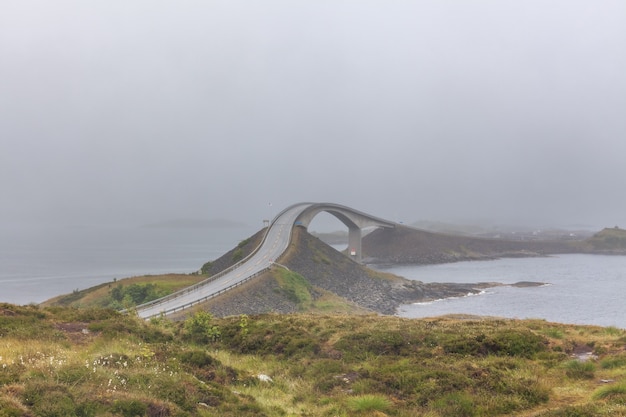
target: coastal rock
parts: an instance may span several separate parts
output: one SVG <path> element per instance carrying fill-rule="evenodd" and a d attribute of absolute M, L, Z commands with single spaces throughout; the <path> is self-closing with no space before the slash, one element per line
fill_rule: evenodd
<path fill-rule="evenodd" d="M 546 283 L 540 282 L 525 281 L 521 281 L 510 285 L 510 286 L 515 287 L 521 288 L 528 287 L 536 287 L 546 285 Z"/>
<path fill-rule="evenodd" d="M 358 263 L 308 233 L 305 229 L 296 228 L 290 246 L 280 262 L 291 270 L 298 273 L 311 285 L 310 292 L 313 299 L 317 299 L 327 292 L 332 293 L 365 310 L 388 315 L 394 315 L 400 305 L 429 300 L 477 294 L 485 288 L 502 284 L 492 283 L 458 284 L 454 283 L 426 283 L 406 279 L 399 276 L 374 270 Z M 299 311 L 298 304 L 284 295 L 277 281 L 271 272 L 209 301 L 205 306 L 216 316 L 263 313 L 267 312 L 288 313 Z"/>

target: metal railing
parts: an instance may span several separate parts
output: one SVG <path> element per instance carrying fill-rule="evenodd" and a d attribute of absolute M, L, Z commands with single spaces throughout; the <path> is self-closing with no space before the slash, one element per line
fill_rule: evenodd
<path fill-rule="evenodd" d="M 240 267 L 259 251 L 262 246 L 271 226 L 268 227 L 260 244 L 247 256 L 235 264 L 197 283 L 155 300 L 136 306 L 134 309 L 138 311 L 147 308 L 159 305 L 184 295 L 198 290 L 208 284 L 239 268 Z M 126 313 L 126 310 L 121 311 Z"/>
<path fill-rule="evenodd" d="M 164 310 L 159 311 L 158 313 L 152 314 L 148 316 L 143 317 L 143 319 L 147 320 L 151 318 L 170 314 L 190 308 L 195 305 L 199 304 L 224 293 L 232 289 L 245 283 L 251 279 L 256 277 L 270 270 L 271 268 L 267 267 L 251 275 L 240 281 L 220 290 L 208 295 L 187 303 L 180 306 Z"/>
<path fill-rule="evenodd" d="M 299 203 L 291 205 L 284 209 L 275 216 L 266 230 L 262 240 L 256 248 L 247 256 L 235 264 L 200 282 L 172 293 L 168 295 L 152 301 L 138 305 L 132 309 L 137 312 L 150 307 L 154 307 L 172 300 L 184 295 L 197 291 L 206 285 L 226 275 L 242 266 L 261 249 L 265 242 L 270 230 L 277 220 L 287 211 L 304 203 Z M 199 300 L 205 300 L 243 283 L 252 278 L 269 269 L 269 267 L 246 278 L 238 283 L 211 295 L 202 298 Z M 127 309 L 120 311 L 127 314 Z M 165 313 L 173 312 L 171 308 Z M 194 301 L 193 305 L 200 301 Z M 290 235 L 289 242 L 292 237 Z M 154 314 L 149 317 L 154 317 Z"/>
<path fill-rule="evenodd" d="M 265 243 L 271 229 L 282 215 L 294 208 L 298 206 L 311 205 L 318 205 L 315 203 L 299 203 L 288 206 L 276 215 L 268 226 L 262 239 L 258 246 L 248 255 L 243 259 L 233 265 L 206 279 L 200 282 L 153 301 L 142 304 L 132 309 L 137 312 L 151 307 L 155 307 L 182 296 L 199 290 L 208 284 L 219 279 L 242 266 L 255 255 L 259 252 Z M 270 270 L 271 265 L 263 269 L 250 275 L 239 281 L 227 287 L 179 306 L 168 309 L 164 309 L 156 313 L 143 318 L 147 319 L 164 314 L 169 314 L 187 309 L 195 305 L 222 294 Z M 366 217 L 384 224 L 394 225 L 395 223 L 366 214 L 355 210 L 348 207 L 329 203 L 325 203 L 321 205 L 348 210 L 362 216 Z M 291 244 L 292 234 L 290 232 L 287 241 L 287 248 Z"/>

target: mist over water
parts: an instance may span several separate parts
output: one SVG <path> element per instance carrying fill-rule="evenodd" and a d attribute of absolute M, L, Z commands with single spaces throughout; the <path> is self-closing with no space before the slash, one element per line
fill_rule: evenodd
<path fill-rule="evenodd" d="M 0 301 L 16 304 L 38 303 L 59 295 L 132 276 L 169 273 L 192 273 L 200 269 L 204 263 L 218 258 L 257 231 L 253 226 L 221 228 L 159 228 L 116 226 L 102 227 L 92 226 L 68 228 L 50 227 L 3 227 L 0 234 Z M 544 282 L 545 286 L 522 288 L 507 286 L 490 288 L 480 295 L 400 306 L 399 316 L 419 318 L 449 314 L 467 314 L 516 318 L 540 318 L 556 322 L 626 327 L 626 317 L 623 298 L 626 293 L 626 256 L 608 256 L 575 254 L 536 258 L 519 258 L 431 265 L 402 265 L 379 269 L 421 282 L 455 282 L 460 283 L 493 282 L 512 284 L 522 281 Z M 339 250 L 345 249 L 345 244 L 332 245 Z"/>
<path fill-rule="evenodd" d="M 602 227 L 626 224 L 625 164 L 626 140 L 626 3 L 622 0 L 484 1 L 309 1 L 266 0 L 262 2 L 220 1 L 163 1 L 101 2 L 26 0 L 0 2 L 0 185 L 0 223 L 150 223 L 174 217 L 227 218 L 253 223 L 299 201 L 337 202 L 384 218 L 410 223 L 417 220 L 458 221 L 478 219 L 500 224 L 560 227 L 576 224 Z"/>
<path fill-rule="evenodd" d="M 212 229 L 119 227 L 43 228 L 18 228 L 4 229 L 0 239 L 0 302 L 19 304 L 44 301 L 58 295 L 84 289 L 109 281 L 138 275 L 172 273 L 191 273 L 199 270 L 204 263 L 219 257 L 256 231 L 249 227 Z"/>

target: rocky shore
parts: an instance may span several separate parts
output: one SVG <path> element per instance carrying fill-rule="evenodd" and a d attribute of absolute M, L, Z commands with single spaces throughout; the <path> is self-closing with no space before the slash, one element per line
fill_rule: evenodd
<path fill-rule="evenodd" d="M 244 314 L 305 312 L 359 314 L 375 312 L 388 315 L 395 314 L 399 305 L 478 293 L 486 288 L 501 285 L 493 282 L 465 284 L 451 283 L 422 283 L 369 268 L 340 253 L 317 237 L 310 235 L 303 227 L 295 227 L 289 249 L 278 261 L 288 269 L 277 266 L 263 275 L 202 304 L 180 313 L 181 318 L 198 309 L 205 309 L 220 317 Z M 528 242 L 446 235 L 399 226 L 393 229 L 376 230 L 363 238 L 363 257 L 372 264 L 427 264 L 473 260 L 486 260 L 507 257 L 545 256 L 560 253 L 626 254 L 626 231 L 618 228 L 605 229 L 584 240 Z M 148 285 L 179 289 L 215 274 L 246 258 L 261 243 L 265 230 L 261 230 L 222 256 L 203 265 L 201 276 L 175 275 L 132 277 L 118 282 L 116 286 Z M 111 301 L 111 282 L 47 301 L 48 305 L 108 306 Z M 512 285 L 520 287 L 542 285 L 535 282 L 520 282 Z"/>
<path fill-rule="evenodd" d="M 303 228 L 296 226 L 290 246 L 279 262 L 303 278 L 306 287 L 305 291 L 313 302 L 330 299 L 334 309 L 322 311 L 335 312 L 395 314 L 399 305 L 478 293 L 486 288 L 503 284 L 493 282 L 465 284 L 451 283 L 425 283 L 374 270 L 355 262 L 347 256 L 338 252 L 320 239 L 310 234 Z M 575 241 L 559 240 L 530 241 L 472 237 L 438 233 L 398 225 L 392 229 L 378 229 L 362 238 L 363 261 L 370 264 L 434 264 L 474 260 L 491 260 L 506 257 L 529 257 L 563 253 L 603 253 L 626 250 L 626 231 L 617 228 L 605 229 L 588 239 Z M 316 306 L 306 306 L 294 299 L 281 281 L 278 266 L 273 270 L 198 307 L 207 309 L 217 316 L 264 313 L 268 312 L 287 313 L 302 311 L 315 311 Z M 261 242 L 264 231 L 260 231 L 218 259 L 204 265 L 202 269 L 204 273 L 213 274 L 226 268 L 249 254 Z M 512 285 L 521 287 L 543 285 L 535 282 L 521 282 Z"/>
<path fill-rule="evenodd" d="M 375 312 L 383 314 L 395 314 L 398 307 L 402 304 L 475 294 L 486 288 L 501 284 L 495 283 L 457 284 L 451 283 L 425 283 L 410 280 L 391 274 L 373 270 L 357 263 L 311 235 L 304 228 L 295 228 L 291 245 L 281 261 L 288 269 L 301 275 L 310 285 L 310 294 L 315 300 L 329 293 L 340 298 L 360 312 Z M 274 270 L 259 279 L 253 281 L 208 302 L 203 306 L 217 316 L 226 316 L 240 314 L 253 314 L 269 312 L 286 313 L 300 311 L 301 306 L 284 295 Z"/>

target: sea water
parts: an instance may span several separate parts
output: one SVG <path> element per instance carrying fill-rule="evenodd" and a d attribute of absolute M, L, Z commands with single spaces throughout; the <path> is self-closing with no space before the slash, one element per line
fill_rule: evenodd
<path fill-rule="evenodd" d="M 0 233 L 0 301 L 16 304 L 38 303 L 59 295 L 83 289 L 114 280 L 134 276 L 169 273 L 192 273 L 199 270 L 205 262 L 216 259 L 258 230 L 249 227 L 225 228 L 161 228 L 112 226 L 106 227 L 89 227 L 76 228 L 41 227 L 33 228 L 23 227 L 3 228 Z"/>
<path fill-rule="evenodd" d="M 0 232 L 0 301 L 18 304 L 39 303 L 55 296 L 122 278 L 150 274 L 195 272 L 206 262 L 217 258 L 257 231 L 251 227 L 215 229 L 115 227 L 39 228 L 3 228 Z M 394 266 L 383 270 L 411 279 L 427 282 L 496 282 L 511 284 L 521 281 L 543 282 L 544 286 L 523 288 L 507 286 L 489 288 L 479 295 L 400 306 L 398 314 L 405 317 L 424 317 L 448 314 L 469 314 L 517 318 L 540 318 L 557 322 L 611 326 L 626 328 L 626 256 L 560 255 L 540 258 L 519 258 L 420 266 Z"/>
<path fill-rule="evenodd" d="M 546 257 L 501 259 L 492 261 L 479 261 L 423 266 L 392 266 L 383 270 L 415 280 L 426 282 L 451 282 L 460 283 L 493 282 L 508 284 L 524 281 L 542 282 L 546 285 L 531 287 L 500 286 L 487 289 L 478 295 L 438 300 L 401 306 L 398 312 L 400 316 L 417 318 L 453 314 L 464 314 L 513 318 L 537 318 L 564 323 L 612 326 L 626 329 L 626 256 L 612 256 L 573 254 Z"/>

